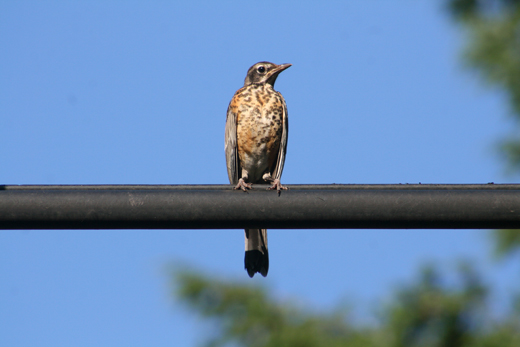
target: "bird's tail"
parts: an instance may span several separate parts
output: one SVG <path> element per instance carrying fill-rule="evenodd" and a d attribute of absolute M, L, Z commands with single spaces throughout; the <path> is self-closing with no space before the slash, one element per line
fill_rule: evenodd
<path fill-rule="evenodd" d="M 267 229 L 245 229 L 245 268 L 247 271 L 249 276 L 252 278 L 256 272 L 260 273 L 263 277 L 267 276 L 269 265 L 269 261 L 267 243 Z"/>

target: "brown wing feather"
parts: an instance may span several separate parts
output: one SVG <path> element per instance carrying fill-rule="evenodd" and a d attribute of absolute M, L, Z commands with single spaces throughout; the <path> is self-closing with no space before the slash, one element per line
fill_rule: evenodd
<path fill-rule="evenodd" d="M 240 170 L 238 160 L 239 162 L 237 147 L 237 112 L 238 108 L 234 106 L 235 99 L 234 96 L 228 107 L 227 114 L 225 130 L 225 151 L 227 168 L 229 180 L 231 184 L 237 184 L 239 177 L 239 172 Z"/>
<path fill-rule="evenodd" d="M 271 176 L 276 179 L 280 179 L 281 177 L 284 166 L 286 152 L 287 148 L 288 134 L 288 114 L 287 109 L 284 98 L 280 95 L 281 99 L 283 103 L 283 113 L 282 117 L 283 127 L 280 144 L 277 158 L 276 159 L 274 168 L 271 172 Z"/>

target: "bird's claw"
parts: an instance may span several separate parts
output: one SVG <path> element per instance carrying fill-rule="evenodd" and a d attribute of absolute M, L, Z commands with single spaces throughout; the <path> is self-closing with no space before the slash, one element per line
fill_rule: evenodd
<path fill-rule="evenodd" d="M 267 190 L 272 190 L 276 189 L 279 195 L 281 194 L 281 190 L 288 190 L 288 188 L 284 186 L 282 186 L 280 181 L 279 179 L 275 179 L 271 187 L 267 188 Z"/>
<path fill-rule="evenodd" d="M 234 188 L 236 190 L 240 189 L 244 191 L 245 193 L 248 189 L 252 189 L 252 184 L 248 183 L 247 183 L 241 178 L 240 178 L 237 184 Z"/>

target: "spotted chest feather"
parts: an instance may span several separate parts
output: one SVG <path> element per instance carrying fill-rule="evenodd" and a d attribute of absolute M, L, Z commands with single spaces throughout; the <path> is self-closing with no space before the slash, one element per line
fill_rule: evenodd
<path fill-rule="evenodd" d="M 285 104 L 281 95 L 273 89 L 271 85 L 267 84 L 252 84 L 237 91 L 230 105 L 231 109 L 236 115 L 237 146 L 240 163 L 241 166 L 248 171 L 252 182 L 258 182 L 265 172 L 272 173 L 279 150 L 282 136 L 285 109 Z"/>

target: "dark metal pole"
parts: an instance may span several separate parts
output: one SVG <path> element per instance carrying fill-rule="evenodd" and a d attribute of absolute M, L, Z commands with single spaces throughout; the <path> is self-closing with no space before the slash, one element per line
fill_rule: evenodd
<path fill-rule="evenodd" d="M 427 229 L 450 228 L 520 228 L 520 185 L 487 184 L 483 185 L 397 185 L 289 185 L 290 190 L 282 192 L 279 197 L 276 192 L 265 190 L 266 186 L 256 185 L 250 192 L 235 191 L 228 185 L 150 185 L 128 186 L 124 185 L 78 186 L 0 186 L 0 229 L 193 229 L 266 228 L 301 229 L 324 228 L 418 228 Z"/>

